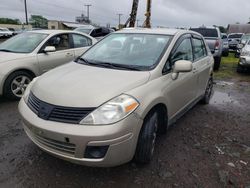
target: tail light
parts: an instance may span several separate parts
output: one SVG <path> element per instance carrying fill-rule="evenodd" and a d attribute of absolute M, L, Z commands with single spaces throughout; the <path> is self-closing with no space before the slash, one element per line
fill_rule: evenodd
<path fill-rule="evenodd" d="M 220 46 L 219 40 L 216 40 L 215 45 L 215 50 L 218 50 L 219 48 L 219 44 Z"/>

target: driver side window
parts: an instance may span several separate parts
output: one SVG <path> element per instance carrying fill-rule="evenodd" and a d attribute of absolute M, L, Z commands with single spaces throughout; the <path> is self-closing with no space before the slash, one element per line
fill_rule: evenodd
<path fill-rule="evenodd" d="M 175 51 L 171 57 L 170 60 L 170 61 L 173 66 L 175 62 L 179 60 L 185 60 L 193 62 L 191 61 L 193 61 L 193 57 L 192 48 L 191 39 L 189 38 L 187 38 L 183 40 L 179 46 Z"/>
<path fill-rule="evenodd" d="M 56 49 L 56 51 L 65 50 L 70 49 L 69 39 L 69 35 L 67 34 L 60 34 L 62 35 L 57 35 L 52 37 L 48 40 L 44 46 L 44 48 L 47 46 L 54 46 Z"/>
<path fill-rule="evenodd" d="M 177 48 L 176 47 L 172 54 L 169 58 L 163 70 L 165 73 L 171 70 L 172 66 L 176 63 L 174 62 L 181 60 L 185 60 L 193 62 L 193 54 L 192 47 L 191 38 L 186 38 L 182 40 Z"/>

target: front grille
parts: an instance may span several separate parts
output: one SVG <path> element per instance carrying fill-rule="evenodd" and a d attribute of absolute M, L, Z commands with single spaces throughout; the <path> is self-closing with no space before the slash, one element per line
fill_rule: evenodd
<path fill-rule="evenodd" d="M 41 118 L 45 120 L 67 123 L 77 124 L 90 113 L 96 109 L 94 108 L 81 108 L 65 107 L 53 105 L 42 101 L 36 97 L 33 93 L 30 93 L 28 100 L 28 105 L 31 110 Z"/>
<path fill-rule="evenodd" d="M 37 134 L 33 133 L 33 139 L 39 143 L 40 145 L 50 149 L 52 149 L 67 155 L 73 156 L 75 155 L 75 151 L 76 147 L 75 144 L 63 142 L 47 138 Z"/>

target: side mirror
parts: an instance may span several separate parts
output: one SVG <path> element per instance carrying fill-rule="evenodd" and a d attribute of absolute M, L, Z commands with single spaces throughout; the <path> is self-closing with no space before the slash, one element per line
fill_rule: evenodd
<path fill-rule="evenodd" d="M 53 46 L 46 46 L 44 50 L 42 51 L 45 53 L 51 52 L 55 52 L 56 50 L 57 49 Z"/>
<path fill-rule="evenodd" d="M 183 60 L 180 60 L 176 61 L 174 66 L 172 75 L 172 79 L 175 80 L 178 78 L 179 73 L 184 72 L 191 72 L 193 68 L 192 62 L 190 61 Z"/>

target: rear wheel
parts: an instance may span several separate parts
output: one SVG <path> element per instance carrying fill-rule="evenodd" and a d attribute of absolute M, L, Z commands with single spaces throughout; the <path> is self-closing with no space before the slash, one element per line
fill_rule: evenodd
<path fill-rule="evenodd" d="M 214 57 L 214 70 L 219 70 L 221 62 L 221 57 Z"/>
<path fill-rule="evenodd" d="M 31 81 L 32 80 L 32 76 L 28 73 L 24 71 L 18 71 L 9 75 L 4 84 L 3 92 L 5 97 L 12 100 L 16 100 L 20 99 L 23 95 L 28 85 Z"/>
<path fill-rule="evenodd" d="M 139 135 L 137 146 L 135 154 L 135 161 L 138 163 L 143 163 L 145 164 L 150 162 L 152 158 L 154 151 L 157 133 L 158 127 L 158 114 L 156 111 L 152 111 L 145 119 L 142 128 Z"/>
<path fill-rule="evenodd" d="M 244 67 L 242 67 L 239 63 L 237 67 L 237 72 L 239 73 L 243 73 L 245 71 Z"/>
<path fill-rule="evenodd" d="M 204 104 L 209 104 L 211 97 L 213 93 L 213 79 L 212 75 L 209 79 L 208 84 L 207 82 L 207 86 L 206 88 L 204 97 L 201 99 L 201 103 Z"/>

